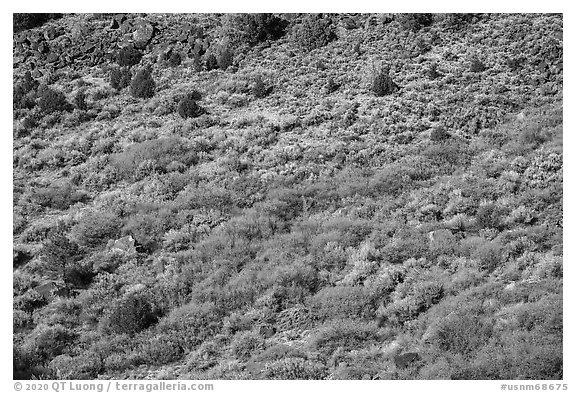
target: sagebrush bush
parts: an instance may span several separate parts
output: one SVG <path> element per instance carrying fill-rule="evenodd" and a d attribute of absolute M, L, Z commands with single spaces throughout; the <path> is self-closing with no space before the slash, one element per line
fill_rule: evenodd
<path fill-rule="evenodd" d="M 253 86 L 252 89 L 252 94 L 257 98 L 262 98 L 266 96 L 270 93 L 271 89 L 271 88 L 267 87 L 263 80 L 263 78 L 259 75 L 257 75 Z"/>
<path fill-rule="evenodd" d="M 130 84 L 130 90 L 133 97 L 138 98 L 149 98 L 153 97 L 155 93 L 156 85 L 154 80 L 152 76 L 150 68 L 146 67 L 137 72 L 133 78 Z"/>
<path fill-rule="evenodd" d="M 61 91 L 55 90 L 45 85 L 41 85 L 38 89 L 38 104 L 43 114 L 50 114 L 59 111 L 67 110 L 69 106 L 65 96 Z"/>
<path fill-rule="evenodd" d="M 347 351 L 353 350 L 372 342 L 377 342 L 383 338 L 376 323 L 366 323 L 344 319 L 328 322 L 319 328 L 312 337 L 310 342 L 311 348 L 326 356 L 329 356 L 340 347 Z"/>
<path fill-rule="evenodd" d="M 258 334 L 254 332 L 250 331 L 243 331 L 236 333 L 232 340 L 231 345 L 231 350 L 237 359 L 246 361 L 258 351 L 262 350 L 264 347 L 264 339 Z"/>
<path fill-rule="evenodd" d="M 107 212 L 94 212 L 83 215 L 76 225 L 71 228 L 71 237 L 80 245 L 86 247 L 96 247 L 110 240 L 119 236 L 119 230 L 121 226 L 121 219 L 113 213 Z"/>
<path fill-rule="evenodd" d="M 376 309 L 375 299 L 369 291 L 363 287 L 359 286 L 352 287 L 344 286 L 337 286 L 324 288 L 314 295 L 310 301 L 310 306 L 315 315 L 322 319 L 329 318 L 374 318 Z"/>
<path fill-rule="evenodd" d="M 147 296 L 141 293 L 130 293 L 111 305 L 109 312 L 109 326 L 114 332 L 118 333 L 133 334 L 141 331 L 156 323 L 158 319 L 158 312 Z"/>
<path fill-rule="evenodd" d="M 290 358 L 281 359 L 265 365 L 264 374 L 264 378 L 275 380 L 324 380 L 328 375 L 328 370 L 326 366 L 320 363 L 307 360 L 300 358 Z"/>
<path fill-rule="evenodd" d="M 132 79 L 132 74 L 129 67 L 116 67 L 111 69 L 110 74 L 110 82 L 112 87 L 118 91 L 119 91 L 129 86 Z"/>
<path fill-rule="evenodd" d="M 315 15 L 308 15 L 303 18 L 302 22 L 294 27 L 291 36 L 292 41 L 299 47 L 306 50 L 311 50 L 322 47 L 326 45 L 337 38 L 335 26 L 330 16 L 326 16 L 321 14 Z"/>

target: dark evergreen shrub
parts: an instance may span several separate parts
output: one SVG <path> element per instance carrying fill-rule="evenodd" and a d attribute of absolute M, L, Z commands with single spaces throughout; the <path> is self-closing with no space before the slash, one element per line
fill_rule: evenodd
<path fill-rule="evenodd" d="M 397 14 L 396 18 L 402 27 L 409 30 L 413 31 L 417 31 L 424 27 L 432 26 L 433 20 L 433 15 L 430 13 L 411 13 L 407 14 Z"/>
<path fill-rule="evenodd" d="M 179 102 L 178 107 L 178 112 L 181 117 L 186 118 L 192 118 L 197 117 L 205 113 L 205 111 L 199 104 L 198 106 L 197 100 L 201 99 L 201 95 L 196 91 L 188 94 Z"/>
<path fill-rule="evenodd" d="M 257 14 L 238 14 L 229 16 L 224 23 L 225 34 L 232 43 L 241 45 L 245 44 L 252 46 L 265 41 L 278 39 L 284 35 L 288 22 L 285 20 L 269 13 L 259 13 Z"/>
<path fill-rule="evenodd" d="M 234 54 L 232 50 L 229 46 L 224 46 L 224 47 L 220 49 L 217 56 L 217 60 L 218 66 L 220 69 L 225 70 L 233 64 L 234 56 Z"/>
<path fill-rule="evenodd" d="M 45 114 L 50 114 L 55 112 L 64 110 L 68 109 L 68 103 L 66 100 L 66 98 L 62 92 L 55 90 L 45 85 L 41 85 L 38 90 L 38 98 L 39 96 L 38 104 L 41 110 Z"/>
<path fill-rule="evenodd" d="M 211 53 L 207 55 L 205 61 L 205 69 L 208 71 L 219 68 L 218 67 L 218 62 L 215 55 Z"/>
<path fill-rule="evenodd" d="M 168 58 L 168 62 L 169 66 L 174 67 L 176 67 L 180 65 L 182 61 L 182 58 L 179 52 L 173 51 Z"/>
<path fill-rule="evenodd" d="M 252 94 L 257 98 L 262 98 L 266 96 L 270 93 L 271 89 L 271 88 L 266 87 L 265 83 L 260 75 L 256 76 L 254 85 L 252 89 Z"/>
<path fill-rule="evenodd" d="M 335 26 L 332 20 L 329 16 L 325 16 L 321 14 L 309 15 L 304 18 L 300 24 L 294 27 L 292 34 L 292 41 L 298 46 L 306 50 L 311 50 L 322 47 L 326 45 L 337 38 L 335 30 Z"/>
<path fill-rule="evenodd" d="M 25 108 L 32 109 L 35 105 L 34 97 L 36 90 L 39 86 L 39 82 L 32 78 L 30 71 L 27 71 L 21 81 L 20 81 L 14 85 L 13 94 L 13 105 L 14 109 L 21 109 Z"/>
<path fill-rule="evenodd" d="M 40 26 L 46 22 L 51 19 L 55 19 L 60 18 L 63 14 L 55 13 L 13 13 L 13 31 L 16 32 Z"/>
<path fill-rule="evenodd" d="M 448 139 L 450 136 L 443 127 L 437 127 L 433 129 L 432 130 L 430 134 L 430 140 L 435 142 L 439 142 Z"/>
<path fill-rule="evenodd" d="M 138 71 L 132 80 L 130 86 L 130 90 L 133 97 L 138 98 L 150 98 L 154 96 L 156 86 L 151 74 L 151 70 L 148 68 L 144 68 Z"/>
<path fill-rule="evenodd" d="M 387 69 L 383 67 L 374 77 L 372 83 L 371 90 L 378 96 L 383 96 L 391 94 L 399 90 L 398 86 L 392 79 L 389 75 Z"/>
<path fill-rule="evenodd" d="M 339 89 L 340 88 L 340 84 L 337 84 L 332 77 L 329 77 L 326 86 L 326 90 L 329 94 L 333 93 Z"/>
<path fill-rule="evenodd" d="M 127 67 L 115 67 L 110 72 L 110 82 L 112 87 L 118 91 L 119 91 L 129 86 L 132 78 L 131 70 Z"/>
<path fill-rule="evenodd" d="M 470 64 L 470 71 L 477 73 L 479 72 L 483 72 L 486 68 L 486 66 L 477 58 L 473 58 Z"/>
<path fill-rule="evenodd" d="M 150 301 L 145 295 L 138 293 L 132 293 L 124 297 L 113 306 L 110 313 L 109 320 L 110 328 L 117 333 L 121 333 L 134 334 L 147 328 L 157 322 L 158 316 L 154 309 Z"/>
<path fill-rule="evenodd" d="M 74 98 L 74 105 L 77 109 L 82 110 L 87 110 L 87 107 L 85 91 L 84 89 L 78 91 Z"/>
<path fill-rule="evenodd" d="M 143 54 L 132 46 L 130 45 L 122 48 L 116 53 L 116 60 L 118 64 L 122 67 L 130 67 L 136 65 L 140 62 Z"/>

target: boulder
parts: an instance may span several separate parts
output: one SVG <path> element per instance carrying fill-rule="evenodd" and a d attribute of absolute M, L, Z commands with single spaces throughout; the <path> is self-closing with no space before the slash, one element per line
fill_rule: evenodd
<path fill-rule="evenodd" d="M 150 41 L 154 35 L 154 27 L 148 22 L 140 18 L 136 23 L 133 30 L 132 37 L 134 41 L 136 47 L 142 48 L 146 46 Z"/>
<path fill-rule="evenodd" d="M 131 254 L 136 253 L 136 249 L 135 240 L 130 236 L 126 236 L 117 240 L 109 240 L 106 247 L 108 251 L 115 252 L 119 252 Z"/>
<path fill-rule="evenodd" d="M 408 352 L 396 356 L 394 357 L 394 361 L 397 368 L 405 368 L 409 366 L 411 364 L 419 360 L 420 360 L 420 356 L 418 353 L 414 352 Z"/>
<path fill-rule="evenodd" d="M 35 287 L 34 290 L 43 297 L 47 301 L 51 300 L 57 296 L 65 296 L 68 294 L 68 290 L 63 282 L 51 280 L 52 281 L 47 281 Z"/>

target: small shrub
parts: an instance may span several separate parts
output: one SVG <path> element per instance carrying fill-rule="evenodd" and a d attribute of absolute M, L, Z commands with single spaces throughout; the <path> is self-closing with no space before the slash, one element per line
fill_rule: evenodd
<path fill-rule="evenodd" d="M 470 71 L 473 72 L 477 73 L 482 72 L 486 70 L 486 66 L 477 58 L 475 58 L 471 60 L 470 67 Z"/>
<path fill-rule="evenodd" d="M 338 286 L 334 287 L 326 287 L 313 296 L 310 302 L 310 306 L 315 315 L 321 318 L 374 318 L 376 309 L 375 300 L 365 288 L 360 286 L 349 287 L 343 286 Z"/>
<path fill-rule="evenodd" d="M 41 110 L 45 114 L 50 114 L 55 112 L 64 110 L 68 109 L 68 103 L 65 96 L 62 92 L 55 90 L 45 85 L 41 85 L 38 89 L 38 95 L 39 97 L 38 104 Z"/>
<path fill-rule="evenodd" d="M 236 358 L 240 360 L 248 360 L 255 352 L 264 349 L 264 339 L 258 334 L 254 332 L 248 331 L 243 331 L 235 334 L 232 340 L 231 345 L 231 349 Z"/>
<path fill-rule="evenodd" d="M 87 110 L 88 108 L 86 101 L 86 97 L 85 90 L 81 88 L 74 97 L 74 105 L 77 109 L 82 110 Z"/>
<path fill-rule="evenodd" d="M 430 140 L 434 142 L 440 142 L 445 140 L 449 138 L 450 134 L 442 127 L 434 127 L 430 133 Z"/>
<path fill-rule="evenodd" d="M 327 93 L 330 94 L 336 92 L 340 87 L 340 85 L 336 83 L 332 77 L 329 77 L 325 88 Z"/>
<path fill-rule="evenodd" d="M 417 31 L 424 27 L 432 26 L 433 20 L 433 15 L 430 13 L 411 13 L 409 14 L 400 14 L 396 16 L 396 19 L 400 24 L 405 29 L 413 31 Z"/>
<path fill-rule="evenodd" d="M 132 96 L 136 98 L 150 98 L 154 96 L 156 87 L 155 81 L 153 80 L 150 68 L 147 67 L 142 69 L 136 73 L 130 84 L 130 88 Z"/>
<path fill-rule="evenodd" d="M 389 75 L 388 70 L 389 69 L 383 68 L 378 72 L 376 73 L 374 77 L 372 82 L 371 89 L 377 96 L 383 96 L 391 94 L 399 90 L 399 86 L 395 83 Z"/>
<path fill-rule="evenodd" d="M 168 58 L 168 65 L 171 67 L 176 67 L 180 65 L 182 61 L 182 57 L 179 52 L 173 51 Z"/>
<path fill-rule="evenodd" d="M 194 92 L 189 93 L 179 102 L 177 110 L 179 115 L 183 118 L 194 118 L 199 116 L 205 113 L 205 110 L 201 106 L 197 104 L 197 100 L 201 99 L 201 95 L 196 91 L 192 91 Z"/>
<path fill-rule="evenodd" d="M 345 351 L 351 351 L 372 342 L 376 342 L 382 339 L 381 334 L 375 322 L 365 323 L 349 320 L 336 320 L 325 323 L 310 340 L 311 347 L 326 356 L 331 356 L 340 346 Z"/>
<path fill-rule="evenodd" d="M 218 62 L 216 56 L 213 54 L 211 53 L 207 55 L 205 59 L 205 69 L 208 71 L 215 70 L 213 69 L 218 69 Z"/>
<path fill-rule="evenodd" d="M 184 354 L 184 351 L 181 345 L 178 336 L 174 336 L 163 334 L 159 335 L 156 335 L 143 343 L 141 350 L 143 356 L 146 360 L 146 364 L 162 365 L 170 363 L 181 359 Z"/>
<path fill-rule="evenodd" d="M 246 13 L 244 14 L 238 14 L 227 16 L 223 23 L 224 33 L 233 45 L 244 45 L 252 46 L 265 41 L 277 39 L 284 35 L 285 29 L 288 24 L 286 20 L 269 13 L 262 13 L 250 14 Z"/>
<path fill-rule="evenodd" d="M 225 45 L 218 50 L 217 59 L 218 66 L 220 69 L 225 70 L 233 64 L 234 57 L 234 53 L 232 49 L 227 45 Z"/>
<path fill-rule="evenodd" d="M 109 326 L 114 332 L 130 334 L 136 333 L 145 329 L 156 323 L 158 316 L 147 296 L 140 293 L 130 293 L 111 306 L 109 318 Z"/>
<path fill-rule="evenodd" d="M 292 34 L 292 41 L 299 47 L 305 50 L 311 50 L 322 47 L 326 45 L 337 38 L 334 24 L 331 18 L 320 14 L 316 15 L 307 15 L 300 24 L 294 27 Z"/>
<path fill-rule="evenodd" d="M 320 363 L 314 362 L 300 358 L 285 358 L 266 364 L 264 371 L 264 379 L 281 380 L 322 380 L 327 378 L 328 374 L 328 370 L 326 366 Z"/>
<path fill-rule="evenodd" d="M 118 91 L 119 91 L 129 86 L 132 79 L 132 73 L 128 67 L 113 68 L 110 72 L 110 82 L 112 87 Z"/>
<path fill-rule="evenodd" d="M 42 25 L 49 20 L 54 19 L 60 18 L 63 14 L 55 13 L 13 13 L 13 31 L 17 32 L 28 29 L 31 29 Z"/>
<path fill-rule="evenodd" d="M 270 93 L 271 88 L 267 88 L 261 76 L 259 75 L 257 76 L 256 76 L 254 85 L 252 89 L 252 94 L 257 98 L 262 98 L 266 96 Z"/>
<path fill-rule="evenodd" d="M 130 45 L 122 48 L 116 53 L 116 60 L 118 64 L 122 67 L 130 67 L 136 65 L 140 62 L 143 54 L 132 46 Z"/>
<path fill-rule="evenodd" d="M 65 354 L 57 356 L 50 362 L 49 367 L 55 374 L 58 379 L 95 379 L 98 375 L 103 366 L 101 358 L 96 354 L 92 352 L 87 352 L 75 357 Z"/>
<path fill-rule="evenodd" d="M 110 239 L 115 238 L 119 235 L 119 231 L 121 224 L 121 219 L 112 213 L 106 212 L 94 212 L 82 216 L 77 224 L 71 229 L 71 235 L 78 244 L 87 247 L 96 247 L 106 242 Z"/>

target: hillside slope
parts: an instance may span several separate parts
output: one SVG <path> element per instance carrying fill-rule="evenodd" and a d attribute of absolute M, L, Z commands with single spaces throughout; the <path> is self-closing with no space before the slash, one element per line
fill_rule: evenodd
<path fill-rule="evenodd" d="M 14 203 L 14 378 L 301 379 L 562 379 L 562 179 L 563 16 L 551 14 L 403 15 L 148 15 L 69 14 L 14 33 Z"/>

